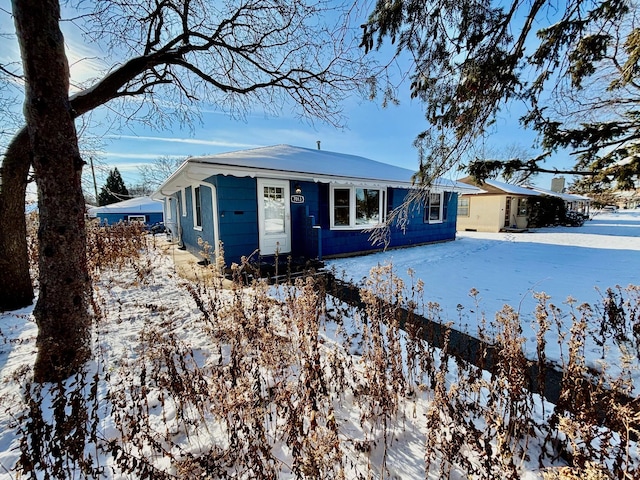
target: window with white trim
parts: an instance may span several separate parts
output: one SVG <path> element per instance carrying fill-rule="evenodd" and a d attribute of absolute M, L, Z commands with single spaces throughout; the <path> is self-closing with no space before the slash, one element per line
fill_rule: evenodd
<path fill-rule="evenodd" d="M 428 194 L 427 202 L 425 206 L 424 215 L 424 223 L 443 223 L 443 211 L 444 201 L 442 192 L 438 193 L 432 192 Z"/>
<path fill-rule="evenodd" d="M 201 200 L 201 186 L 197 186 L 192 188 L 193 196 L 193 212 L 194 228 L 198 229 L 202 229 L 202 223 Z"/>
<path fill-rule="evenodd" d="M 517 209 L 517 216 L 527 216 L 528 212 L 528 205 L 527 198 L 525 197 L 520 197 L 518 198 Z"/>
<path fill-rule="evenodd" d="M 467 196 L 459 196 L 458 201 L 457 216 L 467 217 L 469 216 L 470 208 L 470 198 Z"/>
<path fill-rule="evenodd" d="M 330 223 L 332 229 L 366 229 L 383 223 L 385 219 L 386 203 L 386 188 L 372 188 L 356 186 L 350 186 L 332 185 L 330 189 Z"/>
<path fill-rule="evenodd" d="M 166 201 L 166 208 L 167 220 L 171 220 L 173 215 L 172 211 L 174 199 L 172 197 L 168 197 Z"/>

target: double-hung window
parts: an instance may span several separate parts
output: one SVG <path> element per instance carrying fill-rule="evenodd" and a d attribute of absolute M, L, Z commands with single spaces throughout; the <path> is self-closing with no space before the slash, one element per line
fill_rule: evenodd
<path fill-rule="evenodd" d="M 528 212 L 528 207 L 527 198 L 521 197 L 519 199 L 518 197 L 517 208 L 517 216 L 526 216 Z"/>
<path fill-rule="evenodd" d="M 350 186 L 332 185 L 330 191 L 330 217 L 332 229 L 364 229 L 376 226 L 384 222 L 385 218 L 386 204 L 386 189 L 382 188 L 373 188 L 354 186 Z"/>
<path fill-rule="evenodd" d="M 438 193 L 429 192 L 424 212 L 424 223 L 442 223 L 444 218 L 443 214 L 444 210 L 444 196 L 442 192 Z"/>
<path fill-rule="evenodd" d="M 172 210 L 174 202 L 174 198 L 172 197 L 168 197 L 166 201 L 166 210 L 167 220 L 171 220 L 173 215 Z"/>
<path fill-rule="evenodd" d="M 470 198 L 467 196 L 459 196 L 458 201 L 457 216 L 466 217 L 468 217 L 470 213 Z"/>
<path fill-rule="evenodd" d="M 194 228 L 198 229 L 202 229 L 202 223 L 201 200 L 201 186 L 197 186 L 193 188 L 193 212 Z"/>

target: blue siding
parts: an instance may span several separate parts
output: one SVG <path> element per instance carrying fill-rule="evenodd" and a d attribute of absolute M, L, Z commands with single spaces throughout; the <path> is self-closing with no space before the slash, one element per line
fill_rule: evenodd
<path fill-rule="evenodd" d="M 223 243 L 227 265 L 234 263 L 240 263 L 242 255 L 248 257 L 259 248 L 258 231 L 257 196 L 257 179 L 244 177 L 240 178 L 221 175 L 208 179 L 217 186 L 219 221 L 219 229 L 220 239 Z"/>
<path fill-rule="evenodd" d="M 380 250 L 382 246 L 373 246 L 370 241 L 370 233 L 357 230 L 330 230 L 329 197 L 329 184 L 291 180 L 290 187 L 292 194 L 297 183 L 301 188 L 305 203 L 291 203 L 291 213 L 292 257 L 316 258 L 322 256 L 335 256 Z M 255 178 L 218 175 L 208 178 L 206 182 L 215 185 L 217 190 L 218 223 L 220 239 L 224 246 L 226 264 L 239 263 L 242 256 L 250 256 L 259 248 L 257 200 L 257 182 Z M 424 223 L 424 206 L 417 206 L 412 211 L 405 232 L 392 226 L 389 247 L 394 248 L 455 239 L 456 225 L 457 195 L 447 192 L 444 197 L 446 217 L 442 223 Z M 197 243 L 199 237 L 213 245 L 213 213 L 211 207 L 211 189 L 202 185 L 202 231 L 194 230 L 191 187 L 186 189 L 187 217 L 181 217 L 183 241 L 189 250 L 198 253 L 201 249 Z M 387 188 L 388 211 L 402 205 L 408 190 Z M 256 255 L 252 260 L 259 260 Z"/>
<path fill-rule="evenodd" d="M 308 245 L 308 249 L 298 249 L 299 254 L 313 258 L 321 252 L 322 256 L 333 256 L 374 251 L 382 249 L 380 245 L 375 246 L 371 244 L 370 233 L 357 230 L 331 230 L 329 214 L 329 193 L 330 189 L 328 184 L 301 183 L 305 197 L 305 204 L 308 209 L 308 214 L 312 219 L 313 224 L 320 226 L 322 231 L 319 239 L 320 245 L 316 246 L 318 239 L 318 232 L 299 220 L 301 214 L 297 211 L 294 215 L 294 204 L 292 207 L 292 219 L 298 219 L 299 227 L 294 229 L 304 232 L 304 242 L 298 233 L 298 238 L 294 237 L 294 243 Z M 422 205 L 418 206 L 412 210 L 407 227 L 404 231 L 396 227 L 391 227 L 389 248 L 394 248 L 455 239 L 456 225 L 457 195 L 447 192 L 445 196 L 445 205 L 446 217 L 443 222 L 430 224 L 424 222 L 424 209 Z M 402 204 L 409 190 L 389 188 L 387 190 L 389 212 Z M 299 210 L 301 206 L 295 206 Z"/>
<path fill-rule="evenodd" d="M 444 199 L 444 204 L 443 223 L 428 223 L 424 221 L 424 205 L 420 205 L 413 211 L 406 228 L 404 232 L 397 228 L 393 228 L 391 232 L 391 240 L 390 247 L 394 247 L 407 246 L 419 244 L 437 242 L 455 239 L 456 229 L 457 201 L 457 194 L 449 192 L 445 192 Z M 408 190 L 393 189 L 389 196 L 391 208 L 395 208 L 402 204 Z"/>
<path fill-rule="evenodd" d="M 113 225 L 122 222 L 127 222 L 130 215 L 140 216 L 143 215 L 145 216 L 145 225 L 151 225 L 163 221 L 163 214 L 158 212 L 148 213 L 137 211 L 138 212 L 124 213 L 99 213 L 96 215 L 102 225 L 103 224 Z"/>
<path fill-rule="evenodd" d="M 202 226 L 201 230 L 194 228 L 193 207 L 193 201 L 192 186 L 185 189 L 187 215 L 181 218 L 182 239 L 183 243 L 188 250 L 199 257 L 203 247 L 199 243 L 199 239 L 209 244 L 212 251 L 215 246 L 213 222 L 212 195 L 212 191 L 210 187 L 205 185 L 200 185 L 201 207 L 201 216 Z"/>
<path fill-rule="evenodd" d="M 330 188 L 328 184 L 314 184 L 317 190 L 317 194 L 315 200 L 310 206 L 310 214 L 314 217 L 316 225 L 320 226 L 322 231 L 319 239 L 322 256 L 330 256 L 365 251 L 372 251 L 374 248 L 369 241 L 369 233 L 356 230 L 330 230 L 330 207 L 329 196 Z M 317 234 L 317 231 L 312 231 L 311 235 Z"/>

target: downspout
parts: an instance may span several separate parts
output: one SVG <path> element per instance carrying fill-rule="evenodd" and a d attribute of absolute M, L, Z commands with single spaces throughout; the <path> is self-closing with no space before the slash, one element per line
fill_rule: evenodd
<path fill-rule="evenodd" d="M 179 208 L 176 209 L 178 236 L 178 248 L 182 250 L 186 250 L 186 246 L 184 245 L 182 237 L 182 228 L 181 224 L 182 210 L 187 207 L 180 203 L 181 199 L 177 199 L 176 203 Z"/>
<path fill-rule="evenodd" d="M 217 200 L 217 187 L 211 183 L 202 181 L 200 183 L 208 186 L 211 190 L 212 213 L 213 217 L 213 230 L 215 246 L 215 254 L 218 254 L 220 238 L 219 233 L 219 220 Z"/>
<path fill-rule="evenodd" d="M 181 204 L 181 199 L 173 196 L 178 192 L 175 192 L 168 194 L 164 193 L 162 189 L 158 191 L 163 195 L 164 195 L 166 200 L 164 204 L 166 208 L 167 204 L 170 211 L 171 205 L 170 199 L 175 198 L 176 209 L 175 213 L 176 215 L 176 219 L 178 242 L 178 248 L 182 250 L 186 249 L 183 243 L 182 238 L 182 230 L 181 223 L 182 209 L 187 207 L 182 205 Z"/>
<path fill-rule="evenodd" d="M 170 198 L 175 198 L 176 202 L 176 220 L 178 243 L 178 249 L 184 250 L 185 248 L 182 242 L 182 233 L 181 220 L 182 210 L 181 199 L 177 196 L 173 197 L 181 190 L 173 191 L 167 194 L 161 186 L 156 193 L 152 194 L 155 195 L 158 193 L 164 197 L 163 205 L 166 207 L 168 204 L 168 208 L 171 209 L 171 205 Z M 171 179 L 175 175 L 177 180 L 180 176 L 180 174 L 176 175 L 177 172 L 169 178 Z M 165 213 L 165 219 L 167 216 L 165 211 Z"/>

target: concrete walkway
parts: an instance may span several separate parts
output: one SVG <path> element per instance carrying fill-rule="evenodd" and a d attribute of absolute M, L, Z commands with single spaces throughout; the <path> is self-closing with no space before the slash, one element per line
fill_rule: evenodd
<path fill-rule="evenodd" d="M 205 265 L 201 265 L 197 263 L 203 259 L 188 251 L 180 249 L 176 243 L 172 243 L 163 239 L 158 241 L 158 245 L 162 253 L 168 255 L 173 261 L 176 273 L 187 280 L 194 282 L 202 282 L 209 283 L 218 278 L 215 270 L 213 264 Z M 231 281 L 227 279 L 223 279 L 223 288 L 229 288 Z"/>

